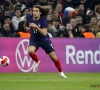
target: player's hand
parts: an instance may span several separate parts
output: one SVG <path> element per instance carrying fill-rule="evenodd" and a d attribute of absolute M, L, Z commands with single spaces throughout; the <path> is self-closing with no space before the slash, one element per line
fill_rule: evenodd
<path fill-rule="evenodd" d="M 38 26 L 36 24 L 32 23 L 28 26 L 32 28 L 37 28 Z"/>
<path fill-rule="evenodd" d="M 29 27 L 25 27 L 26 32 L 27 31 L 30 31 L 30 28 Z"/>

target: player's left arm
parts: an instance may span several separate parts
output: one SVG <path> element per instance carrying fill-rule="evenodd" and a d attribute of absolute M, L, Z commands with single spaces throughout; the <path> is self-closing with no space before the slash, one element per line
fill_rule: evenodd
<path fill-rule="evenodd" d="M 42 28 L 42 29 L 39 27 L 37 27 L 37 30 L 44 36 L 48 35 L 47 34 L 47 28 Z"/>
<path fill-rule="evenodd" d="M 35 23 L 31 23 L 30 26 L 32 28 L 34 28 L 34 30 L 38 30 L 43 36 L 47 35 L 47 28 L 42 28 L 38 27 Z"/>

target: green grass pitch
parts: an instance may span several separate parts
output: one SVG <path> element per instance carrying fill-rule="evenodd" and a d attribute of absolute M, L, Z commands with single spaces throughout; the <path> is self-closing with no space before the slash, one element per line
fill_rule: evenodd
<path fill-rule="evenodd" d="M 59 74 L 57 73 L 0 73 L 0 90 L 100 90 L 100 73 L 65 73 L 67 77 L 67 79 L 60 78 Z"/>

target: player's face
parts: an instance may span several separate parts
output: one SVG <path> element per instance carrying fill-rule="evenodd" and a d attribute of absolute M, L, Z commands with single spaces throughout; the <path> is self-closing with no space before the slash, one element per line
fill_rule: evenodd
<path fill-rule="evenodd" d="M 33 17 L 36 18 L 40 17 L 40 13 L 41 15 L 39 8 L 33 8 Z"/>

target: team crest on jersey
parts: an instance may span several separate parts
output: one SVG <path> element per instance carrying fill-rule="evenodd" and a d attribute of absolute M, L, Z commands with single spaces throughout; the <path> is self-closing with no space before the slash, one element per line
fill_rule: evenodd
<path fill-rule="evenodd" d="M 41 27 L 41 24 L 38 24 L 38 27 Z"/>

